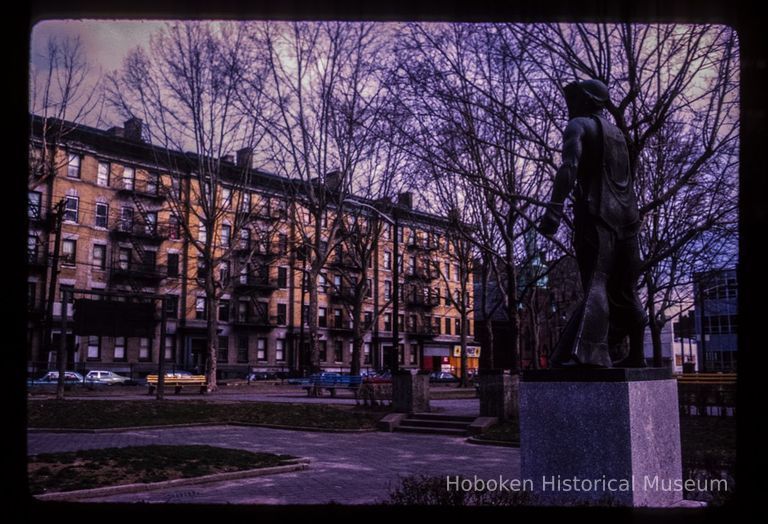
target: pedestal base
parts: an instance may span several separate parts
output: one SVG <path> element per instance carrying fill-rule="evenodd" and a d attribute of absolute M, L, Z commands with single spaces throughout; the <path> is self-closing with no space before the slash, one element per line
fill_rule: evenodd
<path fill-rule="evenodd" d="M 506 374 L 499 370 L 480 371 L 479 379 L 479 393 L 480 417 L 495 417 L 501 420 L 517 419 L 518 413 L 519 375 Z"/>
<path fill-rule="evenodd" d="M 392 407 L 394 412 L 401 413 L 421 413 L 430 411 L 429 376 L 424 374 L 412 374 L 408 372 L 401 372 L 392 375 Z"/>
<path fill-rule="evenodd" d="M 523 479 L 530 479 L 533 486 L 535 503 L 546 505 L 606 505 L 668 507 L 681 502 L 683 498 L 679 419 L 676 382 L 667 369 L 581 369 L 544 371 L 523 374 L 520 390 L 521 473 Z"/>

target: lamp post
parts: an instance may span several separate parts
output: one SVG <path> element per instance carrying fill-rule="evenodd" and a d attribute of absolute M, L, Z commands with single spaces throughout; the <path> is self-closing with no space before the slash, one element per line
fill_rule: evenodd
<path fill-rule="evenodd" d="M 393 207 L 391 218 L 371 205 L 353 200 L 345 199 L 344 202 L 368 209 L 392 226 L 394 230 L 393 253 L 392 261 L 394 265 L 393 270 L 392 302 L 393 306 L 392 345 L 389 365 L 391 373 L 396 373 L 399 369 L 399 257 L 399 226 L 397 209 Z"/>

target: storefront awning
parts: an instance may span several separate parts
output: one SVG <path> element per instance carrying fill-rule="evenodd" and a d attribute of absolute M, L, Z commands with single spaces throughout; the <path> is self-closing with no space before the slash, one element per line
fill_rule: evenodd
<path fill-rule="evenodd" d="M 446 345 L 447 346 L 424 345 L 423 356 L 429 356 L 446 357 L 450 356 L 450 347 Z"/>

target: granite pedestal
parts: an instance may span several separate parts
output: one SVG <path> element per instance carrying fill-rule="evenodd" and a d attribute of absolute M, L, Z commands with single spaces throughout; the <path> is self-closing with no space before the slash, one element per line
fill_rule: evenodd
<path fill-rule="evenodd" d="M 519 375 L 511 375 L 500 370 L 482 370 L 478 378 L 479 384 L 480 417 L 495 417 L 501 420 L 517 419 L 518 413 Z"/>
<path fill-rule="evenodd" d="M 401 413 L 422 413 L 430 411 L 429 375 L 425 374 L 412 374 L 406 370 L 392 375 L 392 407 L 394 412 Z"/>
<path fill-rule="evenodd" d="M 520 388 L 521 477 L 532 481 L 534 502 L 543 505 L 606 505 L 665 507 L 677 505 L 683 500 L 681 454 L 677 386 L 668 368 L 634 369 L 614 368 L 610 369 L 581 369 L 541 370 L 523 373 Z"/>

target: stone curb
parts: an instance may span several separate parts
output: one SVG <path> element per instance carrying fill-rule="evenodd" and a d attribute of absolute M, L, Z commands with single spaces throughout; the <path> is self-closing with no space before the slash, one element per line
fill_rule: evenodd
<path fill-rule="evenodd" d="M 150 483 L 138 483 L 64 492 L 57 492 L 33 495 L 36 499 L 44 501 L 52 500 L 53 501 L 91 498 L 129 493 L 137 493 L 189 485 L 255 477 L 304 470 L 309 467 L 309 459 L 300 459 L 284 465 L 208 475 L 197 477 L 186 478 Z"/>
<path fill-rule="evenodd" d="M 269 424 L 230 422 L 224 422 L 220 423 L 198 423 L 176 424 L 149 426 L 131 426 L 115 428 L 27 428 L 27 432 L 32 433 L 86 433 L 90 434 L 123 432 L 161 429 L 176 428 L 229 426 L 240 427 L 262 427 L 272 429 L 277 429 L 297 431 L 339 433 L 366 433 L 379 431 L 375 428 L 350 429 L 294 426 Z"/>
<path fill-rule="evenodd" d="M 475 437 L 470 437 L 466 439 L 466 442 L 473 444 L 494 446 L 507 447 L 519 448 L 521 443 L 517 442 L 501 441 L 495 440 L 479 439 Z"/>

